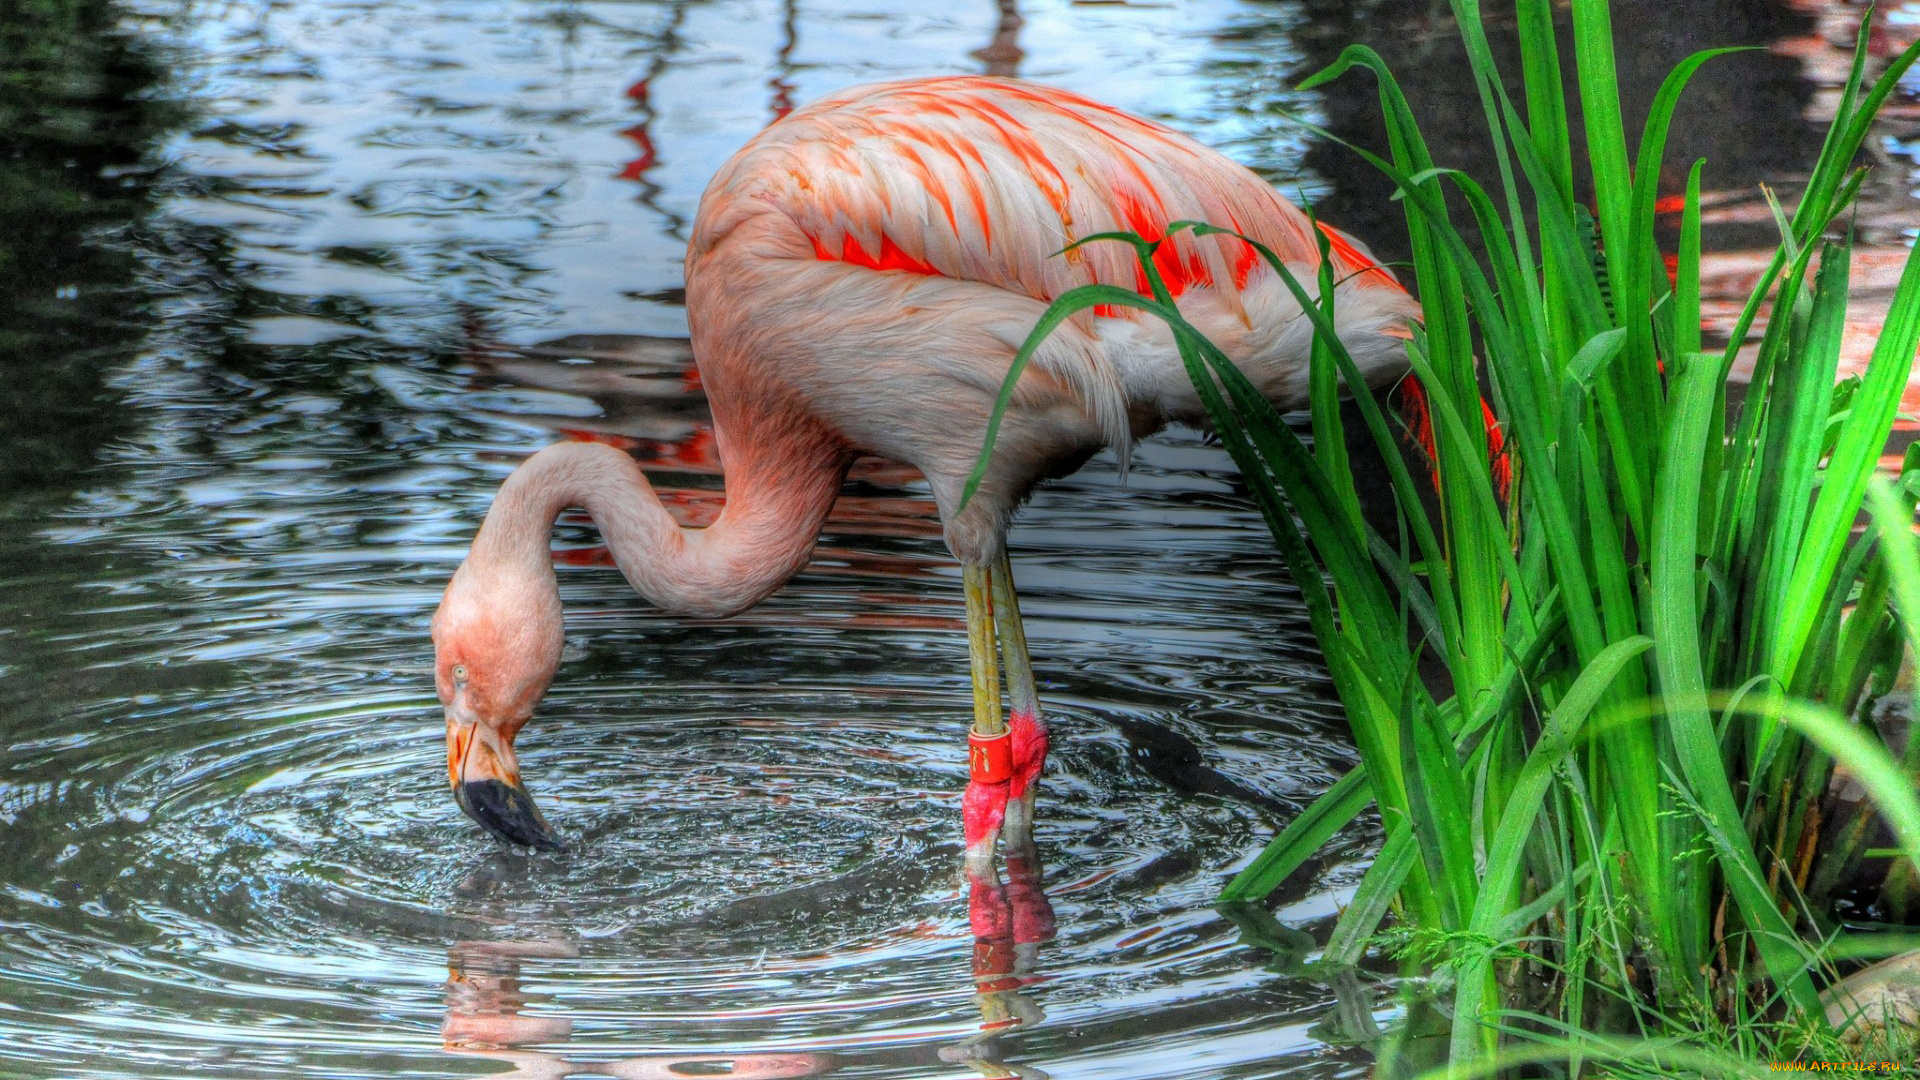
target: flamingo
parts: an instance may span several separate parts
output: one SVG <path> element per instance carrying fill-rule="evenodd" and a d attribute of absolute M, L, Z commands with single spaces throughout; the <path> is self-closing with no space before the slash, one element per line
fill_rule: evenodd
<path fill-rule="evenodd" d="M 1337 330 L 1370 385 L 1400 377 L 1418 304 L 1353 238 L 1309 218 L 1249 170 L 1172 129 L 1056 88 L 992 77 L 946 77 L 868 85 L 839 92 L 770 124 L 722 167 L 702 195 L 684 267 L 691 339 L 709 401 L 727 490 L 724 511 L 704 530 L 678 526 L 630 455 L 599 443 L 560 443 L 533 454 L 505 481 L 432 620 L 437 692 L 445 707 L 449 780 L 461 809 L 496 837 L 518 846 L 556 850 L 561 844 L 522 785 L 512 744 L 556 674 L 563 640 L 562 608 L 548 545 L 557 515 L 575 506 L 592 516 L 625 579 L 658 608 L 699 617 L 731 616 L 759 602 L 805 566 L 854 457 L 868 453 L 914 465 L 929 482 L 947 546 L 962 568 L 974 704 L 963 818 L 968 863 L 991 859 L 997 837 L 1030 846 L 1035 796 L 1048 745 L 1007 553 L 1008 523 L 1038 481 L 1072 472 L 1104 446 L 1119 451 L 1170 422 L 1204 424 L 1206 415 L 1163 325 L 1122 306 L 1082 313 L 1050 336 L 1018 383 L 980 488 L 963 506 L 962 494 L 1012 357 L 1053 297 L 1090 282 L 1146 290 L 1145 272 L 1124 244 L 1092 244 L 1058 254 L 1079 238 L 1120 229 L 1163 241 L 1152 256 L 1186 319 L 1208 334 L 1281 410 L 1306 404 L 1311 327 L 1289 290 L 1247 243 L 1227 235 L 1166 234 L 1168 222 L 1190 218 L 1230 227 L 1276 251 L 1303 282 L 1316 282 L 1323 233 L 1335 269 Z"/>

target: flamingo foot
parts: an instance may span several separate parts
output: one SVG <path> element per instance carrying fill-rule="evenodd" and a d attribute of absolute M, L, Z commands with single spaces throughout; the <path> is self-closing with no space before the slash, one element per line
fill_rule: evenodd
<path fill-rule="evenodd" d="M 1011 781 L 991 782 L 976 780 L 969 783 L 963 797 L 963 821 L 967 858 L 970 868 L 989 865 L 993 855 L 995 835 L 999 831 L 1008 811 Z"/>
<path fill-rule="evenodd" d="M 1011 848 L 1031 848 L 1038 779 L 1044 767 L 1049 745 L 1047 727 L 1036 714 L 1016 708 L 1007 720 L 1011 746 L 1011 773 L 1003 833 Z"/>
<path fill-rule="evenodd" d="M 1010 731 L 1013 768 L 1011 797 L 1020 799 L 1037 779 L 1043 768 L 1049 747 L 1049 736 L 1045 724 L 1033 713 L 1015 709 L 1006 721 Z"/>

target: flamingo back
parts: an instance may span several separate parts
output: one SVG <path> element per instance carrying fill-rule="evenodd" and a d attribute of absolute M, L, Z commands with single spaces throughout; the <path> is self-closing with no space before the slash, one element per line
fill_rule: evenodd
<path fill-rule="evenodd" d="M 1013 298 L 1044 304 L 1076 287 L 1096 282 L 1146 293 L 1148 283 L 1132 247 L 1110 242 L 1061 251 L 1080 239 L 1104 232 L 1132 232 L 1162 242 L 1153 263 L 1187 318 L 1217 343 L 1283 408 L 1305 403 L 1311 328 L 1292 296 L 1251 246 L 1231 236 L 1165 235 L 1169 222 L 1193 219 L 1233 229 L 1269 247 L 1313 290 L 1320 256 L 1314 222 L 1249 170 L 1177 131 L 1063 90 L 987 77 L 948 77 L 856 87 L 823 99 L 766 128 L 719 171 L 703 198 L 687 261 L 690 287 L 713 252 L 750 220 L 754 262 L 786 259 L 992 287 L 1008 313 L 1025 310 Z M 1077 338 L 1041 350 L 1036 365 L 1075 387 L 1109 443 L 1125 450 L 1131 430 L 1205 417 L 1162 326 L 1131 308 L 1112 305 L 1077 319 Z M 1339 286 L 1335 309 L 1341 335 L 1372 383 L 1404 371 L 1404 342 L 1419 305 L 1352 237 L 1323 225 Z M 763 223 L 771 211 L 791 224 L 770 238 Z"/>
<path fill-rule="evenodd" d="M 1127 230 L 1157 240 L 1171 221 L 1196 220 L 1234 229 L 1269 247 L 1288 263 L 1318 265 L 1317 244 L 1309 218 L 1249 170 L 1177 131 L 1063 90 L 988 77 L 958 76 L 863 86 L 824 98 L 767 128 L 719 173 L 707 195 L 769 199 L 783 208 L 812 242 L 814 256 L 869 266 L 982 281 L 1047 301 L 1090 281 L 1141 289 L 1146 279 L 1132 251 L 1119 245 L 1092 245 L 1058 256 L 1063 247 L 1089 235 Z M 1176 296 L 1195 286 L 1244 288 L 1260 262 L 1251 247 L 1231 237 L 1180 235 L 1161 247 L 1155 264 Z M 1398 283 L 1348 235 L 1326 227 L 1338 277 L 1363 276 L 1369 284 L 1401 292 Z M 725 233 L 723 215 L 706 222 L 709 239 Z"/>

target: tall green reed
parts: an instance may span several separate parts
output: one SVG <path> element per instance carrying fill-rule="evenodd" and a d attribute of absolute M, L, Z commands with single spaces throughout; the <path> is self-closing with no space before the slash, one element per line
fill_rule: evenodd
<path fill-rule="evenodd" d="M 1311 450 L 1221 352 L 1186 322 L 1137 235 L 1087 237 L 1136 247 L 1151 295 L 1096 284 L 1055 301 L 1008 372 L 1001 407 L 1037 344 L 1071 314 L 1099 304 L 1135 307 L 1162 320 L 1301 591 L 1363 762 L 1282 832 L 1221 894 L 1226 905 L 1256 902 L 1371 804 L 1387 838 L 1333 932 L 1326 959 L 1352 964 L 1391 911 L 1423 942 L 1452 993 L 1451 1060 L 1491 1062 L 1504 1034 L 1556 1032 L 1575 1060 L 1583 1030 L 1662 1037 L 1679 1024 L 1773 1014 L 1816 1019 L 1826 923 L 1802 893 L 1845 872 L 1814 872 L 1812 821 L 1837 759 L 1872 792 L 1909 860 L 1920 854 L 1919 753 L 1898 761 L 1845 716 L 1920 615 L 1911 530 L 1920 459 L 1910 455 L 1873 531 L 1853 532 L 1920 342 L 1920 261 L 1909 260 L 1865 375 L 1836 385 L 1852 253 L 1846 211 L 1862 179 L 1852 166 L 1875 112 L 1918 54 L 1911 49 L 1865 86 L 1866 32 L 1817 165 L 1724 349 L 1703 348 L 1700 315 L 1700 162 L 1688 174 L 1676 272 L 1668 279 L 1655 239 L 1655 205 L 1668 130 L 1689 77 L 1726 49 L 1693 55 L 1664 82 L 1630 155 L 1605 0 L 1572 0 L 1574 102 L 1567 98 L 1550 0 L 1518 0 L 1524 114 L 1497 72 L 1475 0 L 1452 0 L 1496 149 L 1497 193 L 1434 161 L 1386 61 L 1356 46 L 1305 86 L 1364 71 L 1376 78 L 1388 133 L 1384 156 L 1355 147 L 1398 185 L 1425 317 L 1407 352 L 1433 412 L 1440 511 L 1430 518 L 1389 421 L 1369 394 L 1355 396 L 1358 417 L 1388 465 L 1403 544 L 1368 526 L 1346 454 L 1339 387 L 1365 384 L 1333 330 L 1334 283 L 1324 249 L 1318 281 L 1301 283 L 1271 251 L 1259 250 L 1315 324 Z M 1480 419 L 1481 369 L 1504 431 L 1515 485 L 1503 501 Z M 1738 351 L 1762 310 L 1770 310 L 1745 402 L 1729 417 L 1726 384 Z M 1595 211 L 1575 202 L 1572 122 L 1578 102 Z M 1541 973 L 1532 992 L 1518 995 L 1510 977 L 1523 964 Z M 1418 675 L 1423 652 L 1445 668 L 1436 688 Z M 1470 214 L 1483 246 L 1467 243 L 1453 207 Z M 1842 843 L 1835 866 L 1860 855 Z"/>

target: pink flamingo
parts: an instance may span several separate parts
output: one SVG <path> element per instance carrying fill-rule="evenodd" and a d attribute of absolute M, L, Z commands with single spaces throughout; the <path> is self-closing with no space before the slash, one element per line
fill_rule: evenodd
<path fill-rule="evenodd" d="M 462 809 L 494 835 L 519 846 L 560 846 L 520 782 L 512 743 L 557 672 L 563 614 L 548 544 L 557 514 L 581 506 L 595 520 L 623 575 L 653 605 L 709 618 L 742 612 L 782 585 L 806 563 L 853 458 L 865 452 L 912 464 L 928 478 L 950 550 L 962 566 L 975 696 L 969 783 L 963 803 L 968 860 L 991 859 L 996 835 L 1026 843 L 1047 745 L 1004 542 L 1013 511 L 1041 479 L 1070 473 L 1105 445 L 1119 450 L 1170 422 L 1204 423 L 1205 414 L 1163 326 L 1126 308 L 1087 312 L 1056 331 L 1021 378 L 978 493 L 962 508 L 961 495 L 1010 360 L 1051 299 L 1090 281 L 1144 289 L 1144 274 L 1125 245 L 1099 243 L 1056 255 L 1077 238 L 1119 229 L 1159 238 L 1169 222 L 1189 218 L 1231 227 L 1271 247 L 1310 284 L 1320 257 L 1313 222 L 1251 172 L 1180 133 L 1064 91 L 989 77 L 951 77 L 865 86 L 837 93 L 768 126 L 722 168 L 702 197 L 686 261 L 688 319 L 726 477 L 726 507 L 708 528 L 680 528 L 629 455 L 606 445 L 566 442 L 535 453 L 505 482 L 433 619 L 437 689 L 446 709 L 449 779 Z M 1161 244 L 1154 259 L 1185 313 L 1283 410 L 1306 403 L 1311 326 L 1275 273 L 1237 238 L 1180 234 Z M 1338 331 L 1371 384 L 1398 378 L 1417 303 L 1348 236 L 1323 226 L 1336 270 Z M 1009 715 L 1000 715 L 1003 670 Z"/>

